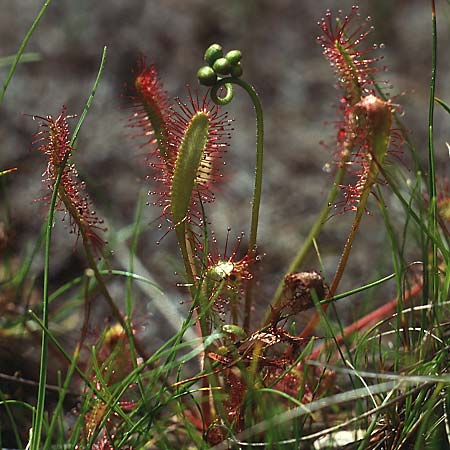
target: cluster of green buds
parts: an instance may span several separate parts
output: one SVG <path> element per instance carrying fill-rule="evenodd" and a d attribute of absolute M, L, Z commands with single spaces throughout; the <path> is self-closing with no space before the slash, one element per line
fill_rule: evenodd
<path fill-rule="evenodd" d="M 241 65 L 241 61 L 242 55 L 240 50 L 230 50 L 223 57 L 223 49 L 221 45 L 217 44 L 212 44 L 206 49 L 204 56 L 204 61 L 208 64 L 198 69 L 197 76 L 201 84 L 208 86 L 214 86 L 216 83 L 219 77 L 231 76 L 232 77 L 239 78 L 243 72 Z"/>

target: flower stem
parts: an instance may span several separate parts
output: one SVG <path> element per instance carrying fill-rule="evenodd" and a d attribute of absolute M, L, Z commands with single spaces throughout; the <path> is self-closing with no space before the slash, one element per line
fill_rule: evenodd
<path fill-rule="evenodd" d="M 248 249 L 250 254 L 255 254 L 256 252 L 260 205 L 262 192 L 263 162 L 264 123 L 262 106 L 258 95 L 253 86 L 239 78 L 232 77 L 228 77 L 218 81 L 211 91 L 211 97 L 213 101 L 221 105 L 229 103 L 233 97 L 231 84 L 236 84 L 243 88 L 249 96 L 253 104 L 256 115 L 256 161 L 254 187 L 252 205 L 251 221 L 249 243 Z M 246 283 L 245 300 L 245 306 L 243 326 L 244 330 L 248 331 L 250 326 L 253 282 L 251 280 Z M 217 97 L 217 90 L 225 84 L 227 91 L 226 97 Z"/>
<path fill-rule="evenodd" d="M 197 334 L 204 339 L 210 334 L 210 330 L 208 326 L 208 321 L 206 312 L 206 308 L 208 308 L 208 298 L 198 289 L 201 289 L 201 285 L 195 281 L 198 279 L 193 253 L 192 244 L 189 235 L 192 231 L 186 225 L 184 221 L 176 226 L 176 234 L 185 268 L 187 281 L 189 285 L 190 294 L 193 301 L 198 303 L 199 309 L 197 313 Z"/>

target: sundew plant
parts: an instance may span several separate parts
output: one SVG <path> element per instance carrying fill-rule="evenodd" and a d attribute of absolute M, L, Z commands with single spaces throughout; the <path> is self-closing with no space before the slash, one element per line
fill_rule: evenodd
<path fill-rule="evenodd" d="M 148 200 L 137 199 L 135 217 L 130 217 L 128 229 L 119 233 L 101 216 L 102 204 L 94 205 L 77 156 L 85 150 L 77 139 L 105 72 L 106 46 L 82 114 L 63 107 L 45 117 L 28 112 L 24 118 L 37 124 L 30 151 L 40 155 L 43 186 L 35 186 L 37 202 L 46 213 L 42 215 L 42 231 L 29 254 L 19 259 L 13 253 L 14 234 L 6 218 L 0 221 L 0 337 L 7 347 L 29 339 L 31 349 L 39 349 L 39 366 L 29 378 L 0 367 L 0 448 L 37 449 L 242 449 L 261 448 L 450 449 L 449 306 L 450 214 L 449 181 L 437 175 L 434 139 L 435 105 L 441 114 L 450 113 L 449 99 L 436 91 L 438 46 L 435 0 L 430 1 L 429 23 L 431 42 L 427 148 L 417 147 L 404 115 L 402 86 L 390 86 L 382 46 L 373 42 L 374 24 L 354 6 L 348 11 L 325 11 L 318 23 L 317 44 L 336 81 L 329 91 L 336 105 L 327 126 L 334 139 L 328 142 L 330 185 L 323 205 L 299 248 L 293 248 L 291 262 L 268 295 L 259 282 L 265 279 L 264 252 L 258 242 L 265 167 L 264 119 L 270 115 L 246 71 L 246 52 L 217 43 L 208 46 L 191 69 L 199 85 L 186 87 L 184 96 L 173 98 L 165 86 L 156 55 L 142 56 L 130 70 L 134 79 L 124 92 L 130 115 L 126 123 L 113 124 L 129 135 L 129 151 L 145 167 Z M 174 266 L 179 268 L 173 279 L 187 312 L 172 335 L 160 346 L 145 339 L 143 315 L 135 299 L 135 285 L 149 286 L 165 298 L 139 262 L 137 254 L 145 226 L 140 219 L 144 208 L 157 209 L 160 237 L 154 248 L 166 246 L 169 234 L 178 242 Z M 248 201 L 248 228 L 235 238 L 229 228 L 224 241 L 216 237 L 217 226 L 211 218 L 218 192 L 233 180 L 227 157 L 236 151 L 254 153 L 253 192 Z M 365 236 L 367 219 L 378 215 L 383 226 L 384 246 L 393 269 L 389 274 L 375 267 L 378 278 L 360 281 L 351 291 L 341 288 L 360 236 Z M 55 222 L 61 219 L 73 238 L 73 247 L 83 249 L 83 262 L 72 278 L 53 289 Z M 240 124 L 232 118 L 232 103 L 239 96 L 249 103 L 255 126 L 254 148 L 236 149 L 233 143 Z M 344 218 L 351 223 L 345 235 L 339 237 L 340 252 L 331 274 L 323 265 L 327 250 L 320 246 L 322 232 Z M 18 64 L 34 57 L 23 52 L 51 2 L 46 1 L 15 56 L 3 60 L 9 68 L 0 96 L 3 101 Z M 352 322 L 342 315 L 342 300 L 351 309 L 356 295 L 364 299 L 363 312 Z M 128 270 L 115 267 L 111 254 L 126 240 Z M 0 167 L 0 181 L 23 176 L 16 166 Z M 177 314 L 164 299 L 158 304 L 169 321 Z M 104 304 L 105 318 L 93 317 L 93 304 Z M 42 277 L 32 272 L 39 261 Z M 301 204 L 302 190 L 292 193 Z M 162 260 L 159 270 L 172 269 Z M 6 187 L 1 201 L 9 203 Z M 374 290 L 380 300 L 372 302 Z M 74 344 L 65 339 L 69 331 Z M 449 15 L 449 4 L 441 4 Z"/>

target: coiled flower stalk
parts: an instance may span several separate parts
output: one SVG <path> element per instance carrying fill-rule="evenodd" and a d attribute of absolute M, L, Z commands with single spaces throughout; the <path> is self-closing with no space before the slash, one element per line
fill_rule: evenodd
<path fill-rule="evenodd" d="M 259 215 L 262 192 L 264 141 L 264 123 L 262 106 L 258 95 L 254 87 L 241 78 L 243 71 L 241 63 L 242 55 L 241 50 L 230 50 L 224 56 L 222 46 L 218 44 L 212 44 L 205 50 L 204 59 L 207 64 L 198 70 L 197 75 L 200 83 L 211 87 L 211 99 L 218 105 L 225 105 L 231 102 L 234 96 L 233 85 L 239 85 L 249 96 L 255 109 L 256 119 L 256 159 L 254 185 L 248 251 L 251 260 L 256 260 L 258 226 L 259 222 Z M 252 303 L 252 282 L 248 282 L 246 286 L 245 299 L 244 328 L 247 332 L 250 326 Z M 219 95 L 220 90 L 225 87 L 225 95 Z"/>

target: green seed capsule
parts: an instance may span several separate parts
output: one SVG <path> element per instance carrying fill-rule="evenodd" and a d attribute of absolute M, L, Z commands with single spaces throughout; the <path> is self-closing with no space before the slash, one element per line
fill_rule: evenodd
<path fill-rule="evenodd" d="M 232 66 L 231 65 L 227 59 L 222 57 L 216 60 L 213 65 L 213 68 L 216 73 L 223 75 L 228 75 L 230 72 Z"/>
<path fill-rule="evenodd" d="M 232 66 L 230 72 L 231 76 L 235 77 L 236 78 L 240 77 L 242 75 L 243 71 L 242 67 L 240 63 L 236 63 L 238 64 Z"/>
<path fill-rule="evenodd" d="M 242 58 L 242 54 L 241 51 L 237 50 L 231 50 L 226 54 L 225 58 L 233 65 L 237 64 L 241 59 Z"/>
<path fill-rule="evenodd" d="M 218 44 L 211 44 L 205 52 L 204 56 L 204 60 L 212 67 L 215 61 L 223 56 L 222 46 Z"/>
<path fill-rule="evenodd" d="M 217 75 L 213 69 L 209 66 L 203 66 L 198 70 L 197 75 L 198 78 L 201 84 L 207 86 L 212 86 L 216 83 L 217 79 Z"/>

